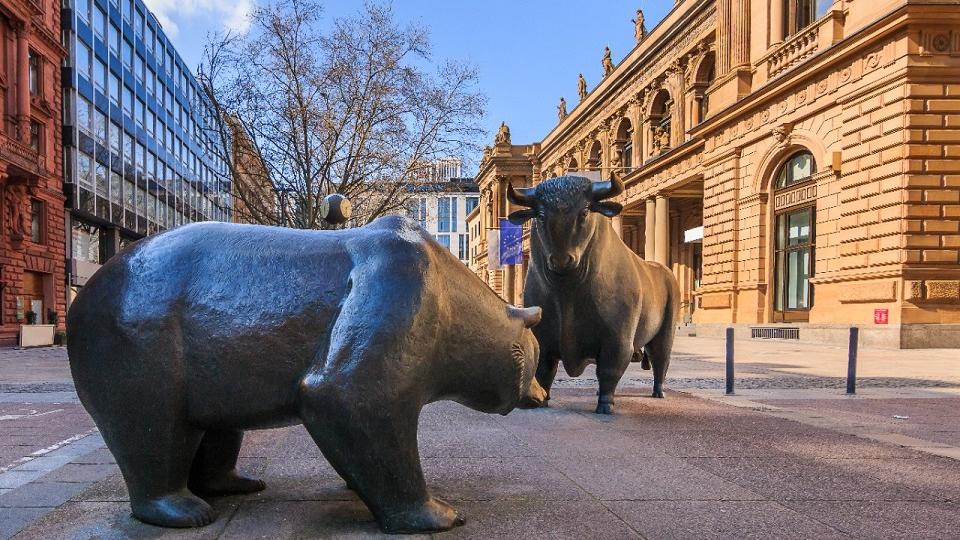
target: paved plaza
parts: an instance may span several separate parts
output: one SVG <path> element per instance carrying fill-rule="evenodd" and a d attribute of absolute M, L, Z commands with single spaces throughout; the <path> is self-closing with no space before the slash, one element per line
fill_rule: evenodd
<path fill-rule="evenodd" d="M 420 421 L 422 465 L 433 493 L 460 508 L 467 525 L 440 536 L 479 538 L 953 538 L 960 525 L 960 375 L 954 366 L 958 351 L 862 351 L 860 391 L 856 398 L 842 395 L 847 353 L 841 348 L 782 342 L 737 342 L 738 395 L 723 396 L 723 341 L 703 338 L 679 338 L 665 400 L 650 399 L 650 374 L 633 365 L 618 396 L 615 416 L 595 416 L 595 384 L 589 373 L 576 380 L 560 378 L 551 409 L 512 412 L 509 416 L 485 415 L 448 402 L 429 405 Z M 372 516 L 324 460 L 302 427 L 248 433 L 242 454 L 242 469 L 261 476 L 269 485 L 263 493 L 213 500 L 221 517 L 203 529 L 172 531 L 141 524 L 130 516 L 126 491 L 113 460 L 73 393 L 63 349 L 0 350 L 0 538 L 285 538 L 378 536 Z"/>

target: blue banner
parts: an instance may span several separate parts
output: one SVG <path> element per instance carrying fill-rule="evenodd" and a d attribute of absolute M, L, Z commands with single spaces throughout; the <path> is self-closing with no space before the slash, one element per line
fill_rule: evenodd
<path fill-rule="evenodd" d="M 522 264 L 523 259 L 522 250 L 522 238 L 523 228 L 519 225 L 515 225 L 505 218 L 500 218 L 499 256 L 501 265 L 513 265 Z"/>

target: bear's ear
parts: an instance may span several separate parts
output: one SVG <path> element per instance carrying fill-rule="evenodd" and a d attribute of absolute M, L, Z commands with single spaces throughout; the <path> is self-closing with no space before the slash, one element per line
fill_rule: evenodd
<path fill-rule="evenodd" d="M 508 308 L 508 316 L 522 320 L 525 328 L 531 328 L 540 322 L 542 315 L 542 309 L 537 306 L 522 308 L 510 305 Z"/>

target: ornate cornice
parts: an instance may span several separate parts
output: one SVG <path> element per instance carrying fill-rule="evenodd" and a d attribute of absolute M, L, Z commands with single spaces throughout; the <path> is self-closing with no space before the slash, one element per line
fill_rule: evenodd
<path fill-rule="evenodd" d="M 583 126 L 597 122 L 597 118 L 607 118 L 616 110 L 627 104 L 636 93 L 623 90 L 631 87 L 642 88 L 655 78 L 663 77 L 670 66 L 688 53 L 692 46 L 714 31 L 716 12 L 712 3 L 703 2 L 691 8 L 689 16 L 673 23 L 672 28 L 676 29 L 667 39 L 654 43 L 643 42 L 644 51 L 634 58 L 625 59 L 611 77 L 608 84 L 604 83 L 593 91 L 584 102 L 577 106 L 565 120 L 557 125 L 543 140 L 543 151 L 552 153 L 557 146 L 565 146 L 564 140 Z"/>

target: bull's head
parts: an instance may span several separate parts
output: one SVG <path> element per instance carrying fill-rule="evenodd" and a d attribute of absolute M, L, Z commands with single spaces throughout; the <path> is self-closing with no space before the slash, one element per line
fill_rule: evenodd
<path fill-rule="evenodd" d="M 515 188 L 508 184 L 507 197 L 513 204 L 526 207 L 509 215 L 510 222 L 520 224 L 531 218 L 535 219 L 532 232 L 541 250 L 548 269 L 555 274 L 566 274 L 579 267 L 584 252 L 600 226 L 605 226 L 597 214 L 608 217 L 614 217 L 622 211 L 622 204 L 605 200 L 623 192 L 623 183 L 617 178 L 604 182 L 591 182 L 588 178 L 573 176 L 563 176 L 546 180 L 534 188 Z"/>

